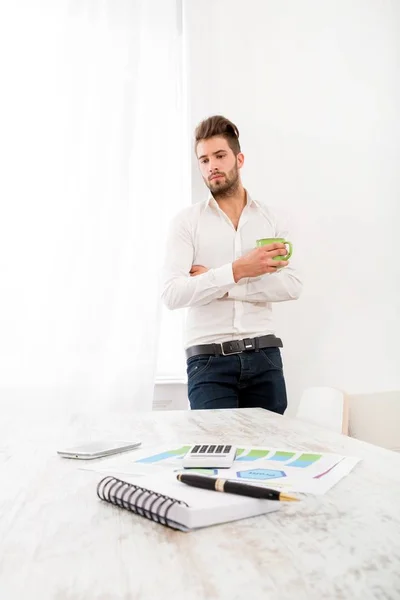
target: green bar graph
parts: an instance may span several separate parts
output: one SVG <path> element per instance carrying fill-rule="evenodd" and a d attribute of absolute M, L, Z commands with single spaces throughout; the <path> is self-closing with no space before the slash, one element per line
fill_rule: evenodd
<path fill-rule="evenodd" d="M 240 456 L 240 457 L 236 459 L 239 461 L 252 461 L 260 459 L 267 457 L 270 452 L 269 450 L 257 449 L 251 449 L 249 453 L 244 456 Z"/>
<path fill-rule="evenodd" d="M 273 455 L 269 457 L 269 460 L 284 462 L 294 457 L 295 456 L 295 452 L 280 451 L 276 451 Z"/>
<path fill-rule="evenodd" d="M 296 467 L 303 468 L 307 467 L 321 459 L 321 455 L 319 454 L 303 453 L 303 454 L 299 456 L 296 460 L 292 462 L 287 464 L 288 467 Z"/>

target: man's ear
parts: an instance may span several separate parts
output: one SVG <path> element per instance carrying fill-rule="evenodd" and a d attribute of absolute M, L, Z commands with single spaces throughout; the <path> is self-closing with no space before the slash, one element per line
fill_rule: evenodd
<path fill-rule="evenodd" d="M 237 156 L 237 165 L 239 169 L 242 168 L 242 167 L 244 163 L 244 155 L 243 153 L 239 153 Z"/>

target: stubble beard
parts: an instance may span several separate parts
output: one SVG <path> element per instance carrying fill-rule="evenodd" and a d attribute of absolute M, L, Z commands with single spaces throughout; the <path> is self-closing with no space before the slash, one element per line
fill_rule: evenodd
<path fill-rule="evenodd" d="M 206 181 L 207 186 L 211 192 L 215 200 L 226 198 L 235 195 L 239 188 L 239 175 L 238 168 L 234 167 L 228 174 L 225 174 L 225 180 Z"/>

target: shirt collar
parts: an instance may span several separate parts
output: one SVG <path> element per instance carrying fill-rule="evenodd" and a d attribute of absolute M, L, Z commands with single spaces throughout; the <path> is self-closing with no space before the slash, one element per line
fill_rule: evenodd
<path fill-rule="evenodd" d="M 248 191 L 246 189 L 246 206 L 250 206 L 249 207 L 253 204 L 258 207 L 259 203 L 251 197 Z M 211 193 L 209 193 L 206 205 L 209 206 L 209 205 L 214 206 L 218 206 L 216 201 Z"/>

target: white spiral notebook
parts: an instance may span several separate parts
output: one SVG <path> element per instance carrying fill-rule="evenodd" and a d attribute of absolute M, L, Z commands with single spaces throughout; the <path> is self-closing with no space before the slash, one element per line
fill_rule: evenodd
<path fill-rule="evenodd" d="M 167 476 L 153 475 L 142 477 L 138 480 L 131 481 L 127 480 L 123 481 L 112 476 L 107 476 L 100 481 L 97 488 L 97 493 L 100 499 L 128 510 L 136 514 L 166 526 L 183 531 L 187 531 L 255 516 L 268 513 L 279 509 L 279 501 L 273 501 L 253 498 L 239 495 L 206 490 L 189 486 L 178 481 L 174 473 Z"/>

